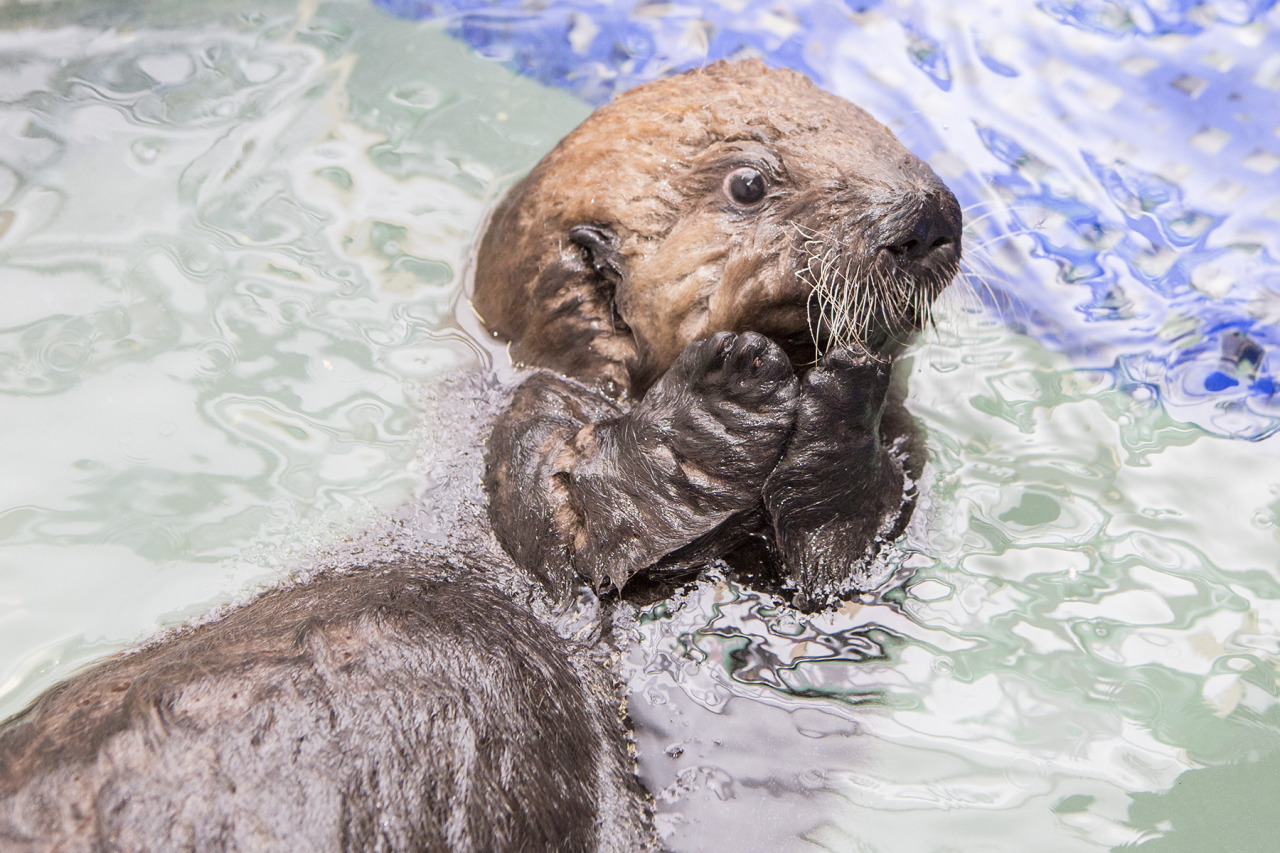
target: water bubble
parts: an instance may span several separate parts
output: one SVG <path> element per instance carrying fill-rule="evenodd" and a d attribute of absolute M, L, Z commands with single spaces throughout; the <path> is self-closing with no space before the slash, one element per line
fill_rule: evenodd
<path fill-rule="evenodd" d="M 732 777 L 722 769 L 711 767 L 699 768 L 703 772 L 707 789 L 711 791 L 722 801 L 734 799 L 735 795 Z"/>
<path fill-rule="evenodd" d="M 231 371 L 235 367 L 238 357 L 235 349 L 229 342 L 218 340 L 205 342 L 198 350 L 199 356 L 197 363 L 198 375 L 209 377 L 221 376 Z"/>
<path fill-rule="evenodd" d="M 1038 791 L 1044 787 L 1046 780 L 1045 770 L 1040 762 L 1026 756 L 1016 756 L 1007 766 L 1004 773 L 1005 780 L 1014 788 L 1025 791 Z"/>
<path fill-rule="evenodd" d="M 161 144 L 158 140 L 152 139 L 139 139 L 131 144 L 130 150 L 137 162 L 144 165 L 148 165 L 154 162 L 162 151 Z"/>
<path fill-rule="evenodd" d="M 41 365 L 56 373 L 74 373 L 79 371 L 88 363 L 91 353 L 91 349 L 85 341 L 61 339 L 52 341 L 46 345 L 40 353 L 39 360 Z"/>
<path fill-rule="evenodd" d="M 1125 681 L 1113 694 L 1112 699 L 1128 718 L 1145 723 L 1150 723 L 1155 720 L 1161 711 L 1162 703 L 1159 692 L 1148 683 L 1136 679 Z"/>

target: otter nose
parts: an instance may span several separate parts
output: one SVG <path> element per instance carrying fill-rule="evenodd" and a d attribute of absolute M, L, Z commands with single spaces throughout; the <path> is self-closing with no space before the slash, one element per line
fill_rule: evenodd
<path fill-rule="evenodd" d="M 904 262 L 920 262 L 938 250 L 957 245 L 959 241 L 959 226 L 948 205 L 934 202 L 901 207 L 888 216 L 877 249 L 885 251 Z"/>

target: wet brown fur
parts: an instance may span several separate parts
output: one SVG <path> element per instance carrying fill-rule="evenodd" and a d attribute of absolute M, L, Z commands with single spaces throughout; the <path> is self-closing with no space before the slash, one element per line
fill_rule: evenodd
<path fill-rule="evenodd" d="M 647 841 L 642 796 L 627 749 L 612 676 L 585 646 L 559 638 L 476 572 L 501 577 L 501 567 L 406 561 L 275 589 L 222 618 L 103 664 L 43 694 L 27 711 L 0 726 L 0 851 L 96 850 L 412 851 L 645 849 Z"/>

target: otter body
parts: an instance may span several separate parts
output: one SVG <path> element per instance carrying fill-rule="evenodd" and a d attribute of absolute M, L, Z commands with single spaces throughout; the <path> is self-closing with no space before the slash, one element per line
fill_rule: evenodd
<path fill-rule="evenodd" d="M 7 851 L 380 851 L 635 850 L 648 846 L 644 808 L 611 674 L 587 647 L 561 638 L 486 579 L 502 567 L 408 562 L 319 577 L 299 586 L 274 589 L 229 615 L 88 671 L 44 694 L 0 732 L 0 849 Z"/>
<path fill-rule="evenodd" d="M 228 614 L 97 666 L 51 690 L 0 728 L 0 846 L 7 850 L 622 850 L 655 848 L 601 628 L 590 642 L 569 641 L 534 611 L 562 605 L 583 581 L 601 591 L 688 571 L 710 557 L 753 554 L 808 607 L 860 587 L 866 556 L 905 525 L 919 456 L 890 363 L 958 268 L 960 209 L 935 176 L 868 115 L 794 74 L 747 63 L 717 65 L 633 90 L 599 111 L 553 150 L 499 206 L 479 250 L 474 297 L 483 320 L 532 371 L 492 430 L 485 477 L 491 523 L 506 555 L 383 560 L 274 589 Z M 540 604 L 516 596 L 512 579 L 532 577 Z"/>

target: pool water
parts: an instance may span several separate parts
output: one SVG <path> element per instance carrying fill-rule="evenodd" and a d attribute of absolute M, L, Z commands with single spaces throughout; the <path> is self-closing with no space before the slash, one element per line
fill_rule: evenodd
<path fill-rule="evenodd" d="M 6 150 L 2 164 L 0 390 L 4 395 L 0 448 L 0 608 L 0 715 L 15 712 L 46 685 L 104 653 L 280 576 L 300 555 L 413 496 L 424 387 L 478 356 L 451 323 L 461 270 L 483 211 L 495 195 L 590 109 L 481 60 L 434 28 L 406 25 L 357 2 L 310 10 L 281 3 L 244 16 L 232 5 L 150 7 L 145 27 L 87 4 L 4 11 L 12 23 L 0 36 Z"/>
<path fill-rule="evenodd" d="M 491 201 L 612 91 L 711 58 L 750 54 L 799 69 L 872 111 L 940 173 L 966 205 L 968 274 L 910 356 L 911 406 L 930 434 L 925 500 L 892 558 L 900 582 L 826 614 L 805 617 L 714 572 L 671 600 L 642 610 L 625 662 L 641 767 L 671 850 L 996 851 L 1271 851 L 1280 828 L 1280 446 L 1280 398 L 1280 14 L 1270 2 L 998 2 L 592 3 L 351 2 L 160 2 L 108 8 L 93 2 L 28 3 L 0 8 L 0 584 L 0 717 L 101 655 L 248 594 L 411 500 L 431 500 L 442 421 L 420 414 L 446 377 L 489 368 L 494 353 L 457 319 L 469 248 Z"/>

